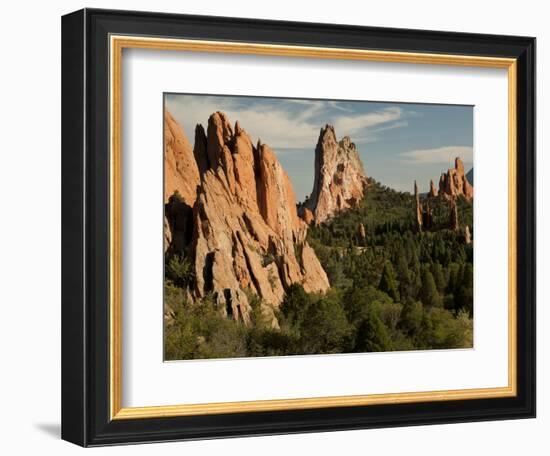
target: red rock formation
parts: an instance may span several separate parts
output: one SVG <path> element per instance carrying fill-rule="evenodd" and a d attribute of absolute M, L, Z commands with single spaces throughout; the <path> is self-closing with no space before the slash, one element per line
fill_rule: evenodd
<path fill-rule="evenodd" d="M 172 233 L 171 231 L 169 222 L 167 217 L 165 215 L 164 218 L 164 252 L 166 253 L 172 241 Z"/>
<path fill-rule="evenodd" d="M 470 245 L 472 243 L 471 234 L 470 230 L 468 225 L 466 225 L 464 233 L 464 240 L 466 245 Z"/>
<path fill-rule="evenodd" d="M 418 232 L 422 232 L 423 227 L 422 206 L 420 202 L 420 200 L 417 183 L 415 179 L 414 184 L 415 207 L 415 218 L 416 228 Z"/>
<path fill-rule="evenodd" d="M 455 197 L 454 195 L 450 197 L 449 204 L 450 210 L 449 229 L 454 231 L 458 231 L 459 227 L 458 210 Z"/>
<path fill-rule="evenodd" d="M 311 210 L 308 208 L 302 206 L 299 211 L 299 215 L 304 221 L 307 225 L 311 225 L 315 220 L 314 216 Z"/>
<path fill-rule="evenodd" d="M 431 229 L 433 224 L 433 211 L 430 206 L 429 199 L 423 204 L 420 200 L 420 196 L 418 192 L 418 187 L 416 181 L 414 181 L 415 210 L 415 218 L 416 230 L 420 232 Z"/>
<path fill-rule="evenodd" d="M 185 202 L 178 192 L 171 196 L 165 206 L 165 223 L 164 227 L 165 231 L 165 242 L 164 251 L 170 250 L 170 253 L 174 253 L 181 255 L 189 244 L 191 240 L 192 230 L 192 203 L 190 205 Z M 169 229 L 167 234 L 167 225 Z"/>
<path fill-rule="evenodd" d="M 430 208 L 430 203 L 428 199 L 425 204 L 425 207 L 423 207 L 422 214 L 422 223 L 424 230 L 428 230 L 432 229 L 433 225 L 433 211 L 431 207 Z"/>
<path fill-rule="evenodd" d="M 473 199 L 473 187 L 466 178 L 464 171 L 464 166 L 462 161 L 459 157 L 455 157 L 455 168 L 450 168 L 446 173 L 442 173 L 439 183 L 439 194 L 448 199 L 452 197 L 463 196 L 470 201 Z"/>
<path fill-rule="evenodd" d="M 164 197 L 164 202 L 167 203 L 170 197 L 177 191 L 185 203 L 191 206 L 195 202 L 197 187 L 200 183 L 198 168 L 192 152 L 192 148 L 182 128 L 166 109 L 164 115 L 164 142 L 165 164 Z"/>
<path fill-rule="evenodd" d="M 173 251 L 181 251 L 189 241 L 190 237 L 191 209 L 195 201 L 197 189 L 200 182 L 198 168 L 194 158 L 191 146 L 182 128 L 166 109 L 164 115 L 164 152 L 165 156 L 164 169 L 165 174 L 164 187 L 165 216 L 164 223 L 164 251 L 166 252 L 169 248 Z"/>
<path fill-rule="evenodd" d="M 315 165 L 314 186 L 310 197 L 304 204 L 300 214 L 304 218 L 305 209 L 309 209 L 313 214 L 316 224 L 322 223 L 339 211 L 356 206 L 363 197 L 366 188 L 367 182 L 362 163 L 355 145 L 347 135 L 338 142 L 333 126 L 327 125 L 321 130 L 315 152 Z"/>
<path fill-rule="evenodd" d="M 366 239 L 366 232 L 365 227 L 363 223 L 359 223 L 358 226 L 358 238 L 361 243 L 364 243 Z"/>
<path fill-rule="evenodd" d="M 433 180 L 430 180 L 430 189 L 428 195 L 430 198 L 434 198 L 438 196 L 438 191 L 435 186 Z"/>
<path fill-rule="evenodd" d="M 237 320 L 249 322 L 250 307 L 247 291 L 262 297 L 264 314 L 272 317 L 273 325 L 278 325 L 273 312 L 283 299 L 284 289 L 294 283 L 301 283 L 307 292 L 325 292 L 329 287 L 328 278 L 314 252 L 305 240 L 307 225 L 297 216 L 295 195 L 289 179 L 273 152 L 264 144 L 253 145 L 249 136 L 237 123 L 233 129 L 225 114 L 218 112 L 209 117 L 207 133 L 201 128 L 196 129 L 195 154 L 201 173 L 201 182 L 193 210 L 193 235 L 190 249 L 195 275 L 194 295 L 200 298 L 212 293 L 222 310 Z"/>

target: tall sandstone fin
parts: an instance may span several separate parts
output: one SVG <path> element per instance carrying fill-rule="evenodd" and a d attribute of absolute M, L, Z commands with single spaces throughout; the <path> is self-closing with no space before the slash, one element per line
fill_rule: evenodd
<path fill-rule="evenodd" d="M 315 169 L 313 189 L 308 199 L 300 209 L 300 215 L 306 220 L 314 220 L 315 224 L 319 224 L 329 219 L 338 212 L 356 206 L 363 197 L 367 186 L 367 180 L 364 168 L 355 145 L 347 135 L 338 142 L 333 125 L 327 125 L 321 129 L 315 152 Z"/>
<path fill-rule="evenodd" d="M 250 319 L 251 307 L 249 299 L 250 293 L 258 295 L 262 300 L 262 313 L 270 318 L 275 328 L 278 324 L 273 311 L 281 304 L 286 287 L 299 282 L 307 292 L 325 292 L 330 286 L 327 276 L 313 250 L 306 241 L 307 226 L 297 215 L 295 194 L 289 178 L 271 149 L 265 143 L 254 146 L 250 137 L 237 121 L 233 129 L 225 113 L 217 112 L 210 115 L 206 134 L 202 127 L 197 127 L 194 154 L 200 173 L 200 182 L 192 216 L 193 234 L 189 250 L 195 278 L 193 294 L 197 299 L 212 294 L 222 311 L 236 319 L 248 323 Z"/>

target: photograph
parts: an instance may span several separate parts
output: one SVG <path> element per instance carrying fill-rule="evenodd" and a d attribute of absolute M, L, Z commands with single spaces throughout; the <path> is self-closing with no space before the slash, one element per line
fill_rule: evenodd
<path fill-rule="evenodd" d="M 351 100 L 285 98 L 203 94 L 163 93 L 163 123 L 164 161 L 164 311 L 164 361 L 202 359 L 456 349 L 474 349 L 474 127 L 474 106 Z"/>

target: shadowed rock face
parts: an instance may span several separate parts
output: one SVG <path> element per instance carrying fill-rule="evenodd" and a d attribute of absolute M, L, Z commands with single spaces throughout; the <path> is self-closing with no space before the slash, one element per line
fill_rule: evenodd
<path fill-rule="evenodd" d="M 195 161 L 200 180 L 192 207 L 192 235 L 187 250 L 194 267 L 195 284 L 191 294 L 197 299 L 211 293 L 222 311 L 233 318 L 248 323 L 250 319 L 249 293 L 262 297 L 262 313 L 272 319 L 273 327 L 278 326 L 273 311 L 282 301 L 285 289 L 295 283 L 301 283 L 307 292 L 325 292 L 329 287 L 328 278 L 313 250 L 305 241 L 307 226 L 297 215 L 295 195 L 288 176 L 269 147 L 260 143 L 254 146 L 249 136 L 238 123 L 233 127 L 224 113 L 216 112 L 209 117 L 207 132 L 199 125 L 195 130 L 195 149 L 187 152 Z"/>
<path fill-rule="evenodd" d="M 170 248 L 181 251 L 189 241 L 191 216 L 191 209 L 195 201 L 197 189 L 200 181 L 198 168 L 192 152 L 192 148 L 182 128 L 169 112 L 165 110 L 164 115 L 164 171 L 165 175 L 164 182 L 164 199 L 165 207 L 164 230 L 164 252 Z"/>
<path fill-rule="evenodd" d="M 315 165 L 314 186 L 310 196 L 301 209 L 300 214 L 304 219 L 312 217 L 305 210 L 310 211 L 316 224 L 322 223 L 340 211 L 356 206 L 363 197 L 367 183 L 362 163 L 354 143 L 347 136 L 338 141 L 333 126 L 327 125 L 321 130 L 315 152 Z"/>
<path fill-rule="evenodd" d="M 474 190 L 473 187 L 465 176 L 463 162 L 458 156 L 455 160 L 455 168 L 451 168 L 445 173 L 441 175 L 439 183 L 439 191 L 440 195 L 449 199 L 452 197 L 463 196 L 470 201 L 473 199 L 473 194 Z"/>

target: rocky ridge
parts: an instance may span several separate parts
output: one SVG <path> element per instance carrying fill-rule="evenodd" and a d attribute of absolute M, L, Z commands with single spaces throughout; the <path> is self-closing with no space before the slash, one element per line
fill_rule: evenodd
<path fill-rule="evenodd" d="M 164 232 L 169 249 L 186 253 L 193 266 L 194 279 L 191 294 L 194 299 L 212 294 L 222 312 L 235 319 L 247 323 L 251 320 L 250 292 L 262 298 L 262 314 L 271 319 L 273 327 L 278 325 L 273 311 L 282 301 L 286 288 L 295 283 L 301 283 L 307 292 L 325 292 L 329 287 L 328 278 L 313 250 L 306 241 L 307 224 L 298 217 L 295 194 L 288 176 L 268 145 L 258 142 L 255 146 L 250 137 L 238 123 L 233 127 L 224 113 L 216 111 L 208 120 L 207 132 L 199 124 L 196 129 L 194 149 L 185 148 L 186 162 L 193 160 L 200 180 L 193 200 L 181 199 L 193 209 L 185 214 L 174 209 L 174 201 L 166 203 L 165 227 L 192 226 L 192 235 L 183 238 L 189 241 L 174 245 L 177 231 Z M 181 194 L 180 186 L 167 180 L 165 191 L 177 190 Z M 168 114 L 165 119 L 172 120 Z"/>
<path fill-rule="evenodd" d="M 463 196 L 470 202 L 473 198 L 474 190 L 467 178 L 464 171 L 464 165 L 462 161 L 459 157 L 455 157 L 455 167 L 448 169 L 446 173 L 442 173 L 439 182 L 439 194 L 448 199 L 454 197 Z"/>
<path fill-rule="evenodd" d="M 329 219 L 337 213 L 343 210 L 355 207 L 363 197 L 367 186 L 367 180 L 362 163 L 355 145 L 347 135 L 338 142 L 333 125 L 326 125 L 320 132 L 315 152 L 315 168 L 313 189 L 309 197 L 300 208 L 300 215 L 308 224 L 312 223 L 319 224 Z"/>

